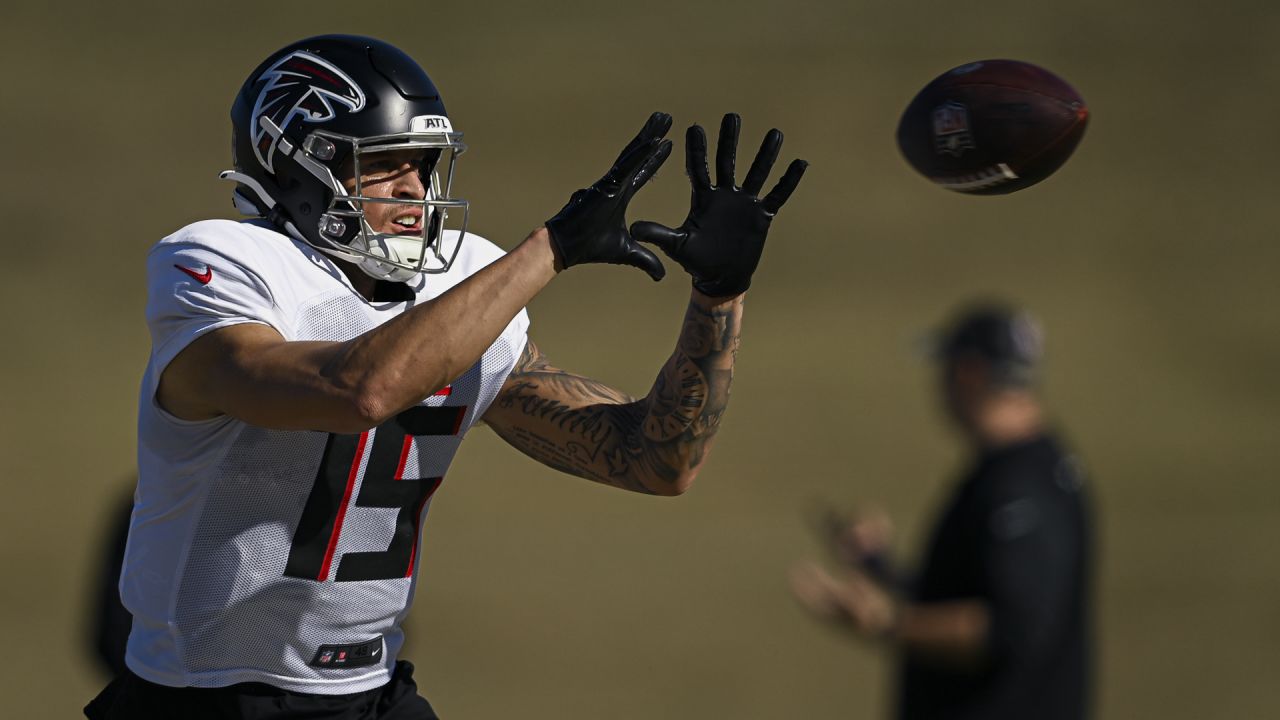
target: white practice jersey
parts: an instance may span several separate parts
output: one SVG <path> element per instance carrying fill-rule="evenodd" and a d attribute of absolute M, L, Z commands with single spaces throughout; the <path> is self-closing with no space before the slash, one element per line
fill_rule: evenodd
<path fill-rule="evenodd" d="M 420 276 L 408 284 L 413 300 L 367 302 L 328 257 L 258 221 L 211 220 L 193 224 L 159 242 L 149 254 L 147 318 L 153 345 L 140 396 L 138 438 L 139 481 L 120 586 L 123 602 L 134 618 L 126 662 L 139 677 L 168 686 L 218 687 L 251 680 L 305 693 L 347 694 L 385 684 L 404 638 L 399 628 L 414 595 L 422 520 L 463 436 L 488 408 L 525 346 L 528 317 L 523 310 L 471 369 L 443 390 L 381 426 L 359 434 L 268 430 L 226 416 L 196 423 L 175 418 L 156 405 L 155 393 L 162 370 L 183 348 L 204 333 L 243 322 L 270 325 L 287 340 L 347 341 L 442 293 L 501 256 L 502 251 L 484 239 L 468 234 L 449 273 Z M 445 245 L 458 242 L 455 233 L 446 235 Z"/>

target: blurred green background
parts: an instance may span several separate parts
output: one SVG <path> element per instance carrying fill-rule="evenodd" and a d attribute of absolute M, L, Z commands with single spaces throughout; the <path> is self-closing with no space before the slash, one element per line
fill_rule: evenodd
<path fill-rule="evenodd" d="M 83 651 L 83 617 L 107 516 L 134 466 L 136 391 L 150 345 L 142 317 L 144 253 L 153 242 L 191 220 L 231 215 L 230 188 L 215 178 L 229 163 L 229 105 L 244 76 L 270 51 L 299 37 L 333 30 L 378 35 L 406 49 L 431 72 L 472 149 L 460 162 L 459 193 L 472 201 L 472 230 L 510 248 L 579 187 L 597 177 L 652 109 L 711 128 L 728 109 L 742 113 L 746 148 L 773 125 L 788 133 L 782 161 L 801 156 L 813 166 L 779 219 L 750 297 L 733 403 L 713 457 L 692 493 L 676 501 L 632 496 L 542 470 L 478 428 L 455 463 L 430 514 L 410 651 L 423 690 L 446 718 L 832 718 L 881 716 L 888 704 L 889 657 L 802 617 L 785 588 L 786 567 L 818 550 L 801 517 L 812 500 L 881 501 L 895 514 L 910 558 L 963 452 L 939 419 L 930 369 L 913 359 L 910 341 L 973 295 L 1006 297 L 1030 307 L 1047 326 L 1051 359 L 1048 395 L 1058 418 L 1093 470 L 1100 522 L 1098 711 L 1103 718 L 1275 717 L 1274 669 L 1280 665 L 1280 380 L 1280 244 L 1274 239 L 1280 106 L 1280 9 L 1272 2 L 937 3 L 879 0 L 601 3 L 508 1 L 447 3 L 6 3 L 0 27 L 4 144 L 3 381 L 3 637 L 10 654 L 3 677 L 7 717 L 73 717 L 104 681 Z M 1076 157 L 1054 178 L 1024 193 L 1000 198 L 964 198 L 930 186 L 901 162 L 892 139 L 898 114 L 919 87 L 946 68 L 988 56 L 1033 60 L 1068 78 L 1088 99 L 1094 118 Z M 688 288 L 678 271 L 657 286 L 631 269 L 600 267 L 569 271 L 532 304 L 533 336 L 556 362 L 643 394 L 676 338 Z M 633 205 L 633 215 L 679 223 L 688 201 L 679 141 L 676 157 Z"/>

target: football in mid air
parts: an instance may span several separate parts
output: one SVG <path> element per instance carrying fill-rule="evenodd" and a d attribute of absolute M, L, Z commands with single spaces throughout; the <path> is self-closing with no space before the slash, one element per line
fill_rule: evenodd
<path fill-rule="evenodd" d="M 904 112 L 898 126 L 897 141 L 903 156 L 913 168 L 941 187 L 958 192 L 981 195 L 1007 194 L 1033 185 L 1052 175 L 1071 155 L 1083 135 L 1090 114 L 1082 97 L 1065 81 L 1037 65 L 1013 60 L 986 60 L 956 67 L 934 79 L 916 95 Z"/>

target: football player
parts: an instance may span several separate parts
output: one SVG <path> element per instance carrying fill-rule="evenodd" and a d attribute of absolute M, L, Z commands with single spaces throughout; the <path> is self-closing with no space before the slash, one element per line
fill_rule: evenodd
<path fill-rule="evenodd" d="M 248 76 L 232 107 L 235 205 L 252 219 L 197 221 L 160 241 L 149 253 L 147 319 L 154 343 L 139 398 L 139 481 L 120 588 L 134 620 L 125 657 L 129 670 L 85 709 L 91 718 L 430 718 L 435 714 L 414 688 L 411 664 L 396 659 L 404 638 L 400 626 L 414 594 L 422 519 L 465 432 L 482 419 L 517 450 L 566 473 L 636 492 L 673 496 L 685 492 L 703 464 L 727 404 L 746 292 L 774 216 L 795 188 L 807 166 L 795 160 L 769 194 L 760 195 L 783 138 L 771 130 L 740 186 L 733 177 L 739 118 L 728 114 L 721 125 L 714 185 L 707 168 L 705 132 L 692 126 L 685 141 L 694 201 L 686 221 L 676 229 L 648 222 L 625 226 L 626 205 L 671 153 L 670 116 L 655 112 L 601 180 L 573 194 L 567 205 L 508 253 L 466 230 L 468 204 L 450 194 L 455 161 L 465 149 L 430 78 L 408 55 L 381 41 L 355 36 L 322 36 L 294 43 L 274 53 Z M 527 303 L 565 269 L 599 263 L 631 265 L 660 280 L 665 269 L 639 240 L 654 244 L 692 276 L 693 288 L 676 347 L 645 397 L 634 398 L 597 381 L 558 369 L 528 337 Z"/>

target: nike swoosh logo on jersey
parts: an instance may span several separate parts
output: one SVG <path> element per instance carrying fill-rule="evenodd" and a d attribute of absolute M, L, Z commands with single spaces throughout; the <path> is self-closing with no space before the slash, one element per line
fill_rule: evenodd
<path fill-rule="evenodd" d="M 206 285 L 211 281 L 213 273 L 210 266 L 207 265 L 203 273 L 198 273 L 194 270 L 177 264 L 173 266 L 188 275 L 200 283 Z"/>

